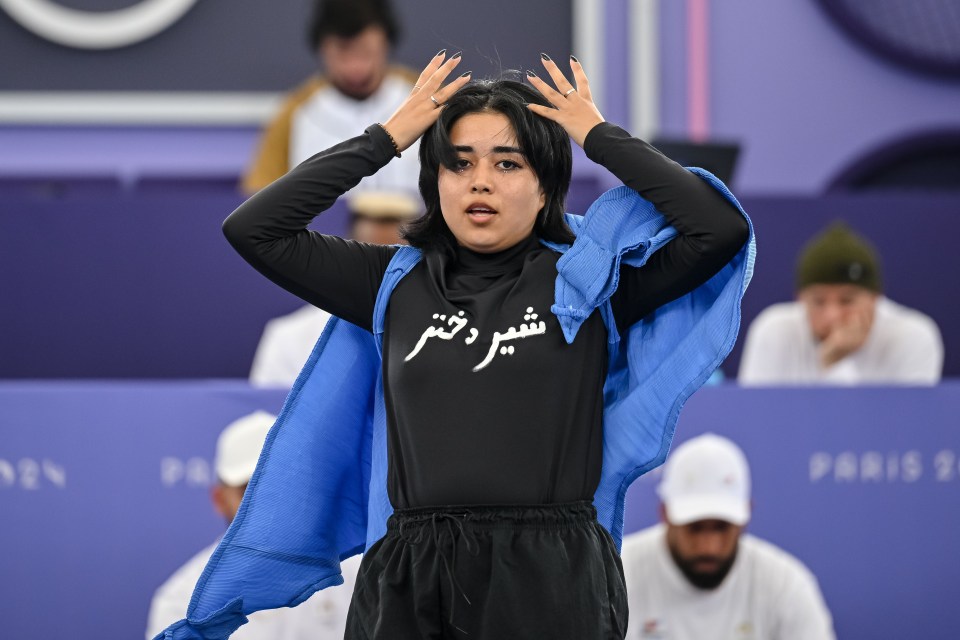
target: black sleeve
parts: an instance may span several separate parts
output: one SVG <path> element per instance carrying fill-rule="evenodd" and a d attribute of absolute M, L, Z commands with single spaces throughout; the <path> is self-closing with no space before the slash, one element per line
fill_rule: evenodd
<path fill-rule="evenodd" d="M 394 149 L 385 131 L 379 126 L 371 126 L 361 135 L 341 143 L 310 158 L 250 198 L 232 213 L 223 224 L 223 231 L 229 242 L 247 262 L 272 281 L 308 302 L 367 330 L 371 330 L 374 304 L 386 268 L 397 248 L 361 243 L 307 230 L 307 225 L 341 195 L 356 185 L 362 178 L 373 174 L 394 156 Z"/>
<path fill-rule="evenodd" d="M 733 258 L 749 237 L 749 229 L 745 219 L 735 207 L 705 181 L 666 157 L 650 145 L 612 124 L 602 123 L 591 130 L 585 140 L 584 149 L 588 157 L 609 170 L 624 183 L 652 203 L 678 232 L 677 237 L 655 253 L 643 267 L 637 268 L 626 266 L 621 267 L 619 286 L 611 301 L 618 328 L 622 331 L 664 304 L 682 296 L 705 282 Z"/>

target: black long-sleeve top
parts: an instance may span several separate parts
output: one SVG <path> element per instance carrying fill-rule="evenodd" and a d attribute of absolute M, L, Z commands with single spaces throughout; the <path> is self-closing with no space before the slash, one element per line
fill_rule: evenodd
<path fill-rule="evenodd" d="M 388 430 L 388 493 L 394 507 L 481 504 L 538 504 L 591 500 L 599 480 L 602 458 L 602 390 L 607 368 L 606 329 L 597 312 L 586 320 L 572 344 L 566 344 L 556 318 L 551 313 L 558 255 L 531 237 L 502 252 L 484 255 L 460 247 L 455 260 L 431 251 L 394 289 L 385 320 L 383 371 Z M 303 299 L 370 331 L 374 305 L 385 269 L 397 248 L 363 244 L 306 230 L 311 220 L 364 177 L 377 171 L 393 157 L 392 143 L 381 128 L 375 125 L 362 134 L 315 156 L 245 202 L 224 222 L 224 233 L 240 254 L 267 277 Z M 709 185 L 618 127 L 605 122 L 592 129 L 584 142 L 585 153 L 659 208 L 679 234 L 640 268 L 622 267 L 619 287 L 611 301 L 617 325 L 621 330 L 706 281 L 734 256 L 749 236 L 746 223 L 737 210 Z"/>

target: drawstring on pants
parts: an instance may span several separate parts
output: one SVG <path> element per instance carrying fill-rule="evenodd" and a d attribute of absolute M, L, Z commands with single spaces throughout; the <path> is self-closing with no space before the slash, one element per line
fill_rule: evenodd
<path fill-rule="evenodd" d="M 451 586 L 450 609 L 449 623 L 462 633 L 469 635 L 466 631 L 457 626 L 454 620 L 455 616 L 456 595 L 457 591 L 469 606 L 472 602 L 456 578 L 455 571 L 456 565 L 457 531 L 460 538 L 464 540 L 468 552 L 473 556 L 477 556 L 479 552 L 479 545 L 475 537 L 468 529 L 464 527 L 464 523 L 472 514 L 468 511 L 462 513 L 434 512 L 427 517 L 417 518 L 400 523 L 399 535 L 404 541 L 411 544 L 420 544 L 423 540 L 423 533 L 427 526 L 420 526 L 417 531 L 416 536 L 405 535 L 404 526 L 423 524 L 429 519 L 433 541 L 437 548 Z M 444 530 L 444 524 L 450 540 L 450 549 L 449 558 L 444 549 L 441 538 Z"/>

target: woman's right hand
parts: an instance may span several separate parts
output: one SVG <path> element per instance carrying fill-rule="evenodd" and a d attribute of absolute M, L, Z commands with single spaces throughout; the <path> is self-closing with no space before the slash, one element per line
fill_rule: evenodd
<path fill-rule="evenodd" d="M 445 101 L 469 81 L 471 72 L 464 73 L 443 87 L 440 86 L 461 60 L 460 52 L 445 60 L 445 50 L 441 50 L 430 62 L 420 75 L 410 95 L 382 126 L 392 136 L 400 151 L 407 149 L 438 119 Z"/>

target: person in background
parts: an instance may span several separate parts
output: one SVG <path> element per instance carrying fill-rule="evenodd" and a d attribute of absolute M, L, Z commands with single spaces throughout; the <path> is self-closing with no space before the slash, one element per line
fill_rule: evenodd
<path fill-rule="evenodd" d="M 269 320 L 265 327 L 256 351 L 251 369 L 249 380 L 253 386 L 291 388 L 331 314 L 313 305 L 306 305 L 289 314 Z M 364 243 L 382 245 L 394 245 L 405 243 L 401 237 L 401 226 L 422 213 L 422 204 L 406 193 L 364 192 L 347 196 L 350 215 L 350 238 Z"/>
<path fill-rule="evenodd" d="M 732 640 L 829 640 L 834 638 L 832 620 L 814 576 L 799 560 L 773 545 L 743 532 L 751 514 L 749 466 L 743 453 L 731 440 L 708 433 L 680 445 L 667 460 L 659 490 L 662 523 L 623 538 L 622 555 L 630 614 L 627 638 L 631 640 L 701 640 L 705 638 L 728 638 Z"/>
<path fill-rule="evenodd" d="M 249 195 L 269 184 L 306 159 L 348 138 L 361 134 L 371 122 L 385 122 L 412 91 L 417 74 L 405 68 L 388 64 L 390 55 L 399 38 L 399 28 L 388 0 L 319 0 L 308 31 L 309 44 L 325 71 L 325 75 L 313 77 L 289 94 L 277 114 L 264 131 L 256 154 L 241 184 L 242 190 Z M 409 190 L 417 183 L 419 169 L 415 147 L 412 152 L 375 175 L 365 178 L 356 189 Z"/>
<path fill-rule="evenodd" d="M 770 306 L 756 318 L 748 330 L 738 378 L 742 385 L 842 384 L 935 384 L 940 380 L 944 356 L 942 340 L 935 322 L 926 315 L 891 301 L 883 295 L 880 262 L 875 248 L 841 222 L 836 222 L 809 242 L 800 255 L 797 270 L 797 301 Z"/>
<path fill-rule="evenodd" d="M 295 608 L 259 612 L 250 616 L 250 622 L 230 637 L 242 640 L 339 640 L 343 637 L 348 606 L 360 560 L 358 556 L 342 563 L 344 585 L 323 590 Z M 216 448 L 215 463 L 217 482 L 211 492 L 211 500 L 215 509 L 229 524 L 237 513 L 248 482 L 252 476 L 265 438 L 276 417 L 262 410 L 242 417 L 228 425 L 219 436 Z M 217 547 L 216 542 L 198 553 L 179 569 L 156 591 L 150 606 L 146 636 L 148 640 L 158 635 L 170 624 L 183 617 L 196 584 L 208 559 Z"/>

